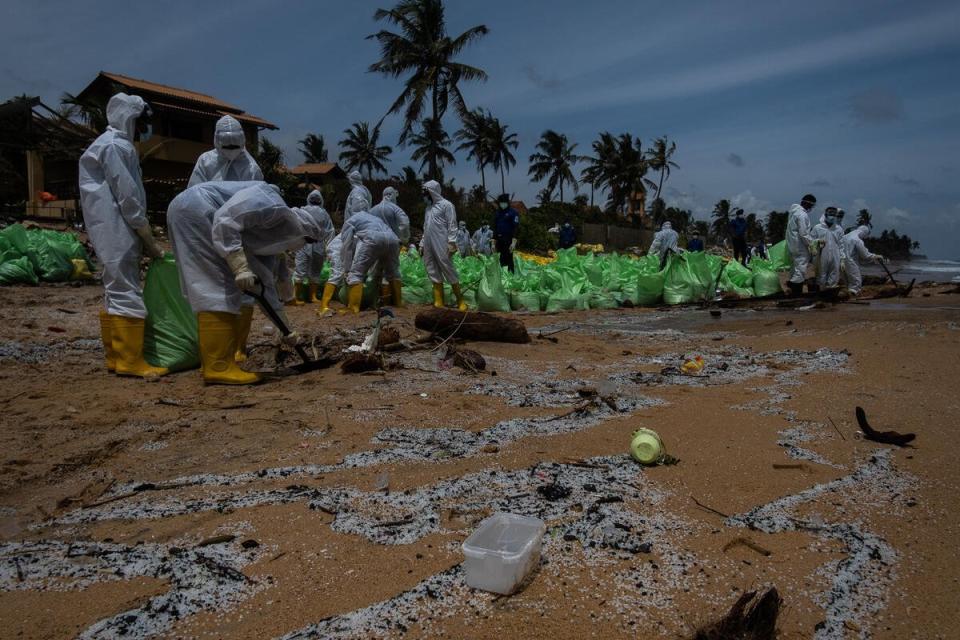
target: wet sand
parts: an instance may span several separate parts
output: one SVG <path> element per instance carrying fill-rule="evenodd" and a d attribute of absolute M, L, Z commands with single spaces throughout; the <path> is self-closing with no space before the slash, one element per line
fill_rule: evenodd
<path fill-rule="evenodd" d="M 345 376 L 335 368 L 247 388 L 204 387 L 196 370 L 150 382 L 112 377 L 103 372 L 97 318 L 99 287 L 0 288 L 0 626 L 10 638 L 143 637 L 271 638 L 276 637 L 682 637 L 725 612 L 743 591 L 775 585 L 786 603 L 780 621 L 783 638 L 956 638 L 960 566 L 956 548 L 960 483 L 956 439 L 960 343 L 960 294 L 940 295 L 950 287 L 917 289 L 912 298 L 805 311 L 777 309 L 771 302 L 713 317 L 697 309 L 592 311 L 552 315 L 520 315 L 535 337 L 529 345 L 470 343 L 488 359 L 485 374 L 443 368 L 428 350 L 389 357 L 407 367 L 377 375 Z M 468 589 L 463 580 L 460 545 L 482 518 L 500 509 L 546 519 L 542 564 L 520 592 L 506 598 Z M 631 432 L 640 426 L 656 429 L 680 464 L 642 469 L 626 455 Z M 306 333 L 364 330 L 374 316 L 317 318 L 309 306 L 291 310 L 294 325 Z M 915 447 L 900 449 L 860 439 L 853 409 L 860 405 L 876 428 L 917 432 Z M 696 353 L 708 363 L 701 377 L 677 375 L 671 370 Z M 536 489 L 552 482 L 571 489 L 561 500 L 547 501 Z M 259 314 L 250 341 L 262 355 L 270 351 Z M 413 336 L 413 308 L 395 320 L 402 335 Z M 582 388 L 599 389 L 607 401 L 583 399 Z M 565 328 L 552 343 L 536 334 Z M 770 552 L 767 556 L 742 543 L 743 538 Z"/>

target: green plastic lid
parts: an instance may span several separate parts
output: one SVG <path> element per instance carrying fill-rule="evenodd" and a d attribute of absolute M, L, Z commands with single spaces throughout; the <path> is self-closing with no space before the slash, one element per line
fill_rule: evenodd
<path fill-rule="evenodd" d="M 654 431 L 649 429 L 642 428 L 634 432 L 630 447 L 632 456 L 640 463 L 646 465 L 656 464 L 660 459 L 664 452 L 664 448 L 661 440 L 658 434 Z"/>

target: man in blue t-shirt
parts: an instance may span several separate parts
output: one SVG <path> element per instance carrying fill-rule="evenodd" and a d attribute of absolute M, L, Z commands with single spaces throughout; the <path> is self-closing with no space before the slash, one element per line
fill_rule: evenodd
<path fill-rule="evenodd" d="M 515 242 L 515 236 L 520 220 L 518 212 L 510 206 L 510 199 L 508 194 L 501 194 L 498 198 L 497 203 L 498 209 L 495 215 L 493 227 L 496 248 L 500 255 L 500 265 L 508 268 L 510 272 L 514 272 L 514 262 L 512 253 Z"/>
<path fill-rule="evenodd" d="M 747 263 L 749 251 L 748 250 L 746 237 L 747 225 L 743 209 L 736 209 L 735 216 L 728 224 L 728 232 L 731 238 L 734 254 L 734 259 L 741 262 L 745 267 Z"/>
<path fill-rule="evenodd" d="M 560 227 L 559 234 L 559 249 L 567 249 L 573 247 L 576 243 L 576 229 L 567 221 Z"/>

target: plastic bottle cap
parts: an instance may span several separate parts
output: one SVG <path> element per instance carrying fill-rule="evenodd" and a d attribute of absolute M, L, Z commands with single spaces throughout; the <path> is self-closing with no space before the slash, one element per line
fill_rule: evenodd
<path fill-rule="evenodd" d="M 631 443 L 631 454 L 639 463 L 647 465 L 654 464 L 661 458 L 663 451 L 663 445 L 659 436 L 655 431 L 643 428 L 636 431 L 633 435 Z"/>

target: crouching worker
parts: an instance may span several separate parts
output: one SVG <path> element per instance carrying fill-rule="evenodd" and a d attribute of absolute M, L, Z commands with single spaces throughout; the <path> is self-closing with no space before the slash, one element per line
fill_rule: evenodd
<path fill-rule="evenodd" d="M 344 224 L 340 234 L 342 271 L 346 274 L 348 306 L 347 311 L 354 313 L 359 313 L 364 283 L 369 271 L 378 265 L 383 277 L 390 283 L 394 306 L 402 306 L 402 285 L 399 273 L 399 240 L 389 226 L 378 217 L 364 211 L 354 213 Z"/>
<path fill-rule="evenodd" d="M 324 263 L 327 246 L 336 234 L 333 224 L 328 213 L 323 207 L 323 197 L 319 191 L 315 190 L 308 195 L 307 204 L 303 209 L 313 217 L 324 235 L 314 243 L 305 245 L 295 253 L 295 289 L 294 298 L 295 304 L 302 304 L 303 288 L 305 284 L 309 286 L 309 293 L 308 302 L 313 303 L 320 302 L 317 292 Z"/>
<path fill-rule="evenodd" d="M 167 369 L 152 366 L 145 361 L 143 355 L 146 311 L 140 280 L 140 262 L 142 252 L 155 259 L 163 256 L 155 241 L 146 214 L 146 196 L 141 177 L 138 155 L 133 143 L 137 132 L 151 113 L 143 98 L 119 93 L 109 99 L 106 109 L 108 127 L 82 155 L 79 161 L 79 189 L 84 221 L 92 244 L 102 265 L 105 308 L 100 315 L 101 331 L 106 357 L 107 370 L 126 376 L 154 377 L 166 374 Z"/>
<path fill-rule="evenodd" d="M 284 314 L 274 275 L 285 250 L 294 250 L 321 237 L 322 232 L 311 215 L 300 209 L 290 209 L 283 201 L 276 187 L 259 181 L 243 182 L 208 182 L 186 189 L 171 202 L 167 215 L 169 230 L 180 273 L 182 289 L 198 319 L 200 351 L 204 383 L 240 385 L 257 383 L 260 375 L 242 370 L 236 362 L 249 329 L 253 303 L 244 291 L 263 292 L 268 304 L 283 318 Z M 293 334 L 284 341 L 295 342 L 297 335 Z"/>

